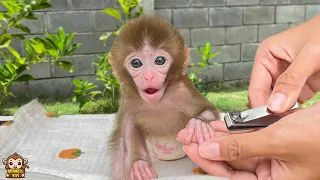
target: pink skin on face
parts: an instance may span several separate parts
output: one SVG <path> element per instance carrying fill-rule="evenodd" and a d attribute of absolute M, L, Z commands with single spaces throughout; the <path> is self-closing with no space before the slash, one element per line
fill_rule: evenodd
<path fill-rule="evenodd" d="M 132 76 L 135 83 L 139 90 L 139 93 L 143 100 L 149 103 L 155 103 L 159 101 L 162 97 L 164 93 L 165 89 L 164 82 L 166 78 L 166 75 L 170 67 L 172 60 L 169 54 L 163 50 L 159 49 L 153 49 L 147 46 L 145 46 L 142 51 L 132 52 L 125 61 L 124 64 L 130 75 Z M 135 67 L 131 64 L 135 64 Z M 160 62 L 164 62 L 163 64 Z"/>

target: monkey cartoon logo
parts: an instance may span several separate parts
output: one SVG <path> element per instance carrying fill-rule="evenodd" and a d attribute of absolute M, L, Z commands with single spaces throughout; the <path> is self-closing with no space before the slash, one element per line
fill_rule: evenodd
<path fill-rule="evenodd" d="M 23 158 L 22 156 L 17 154 L 16 152 L 8 157 L 3 159 L 3 161 L 2 161 L 5 166 L 6 171 L 6 178 L 25 178 L 25 168 L 28 168 L 29 170 L 29 166 L 25 164 L 29 163 L 27 158 Z"/>

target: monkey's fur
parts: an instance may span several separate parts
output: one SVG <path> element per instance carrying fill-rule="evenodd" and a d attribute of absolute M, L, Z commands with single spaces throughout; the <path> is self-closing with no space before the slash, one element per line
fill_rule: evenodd
<path fill-rule="evenodd" d="M 174 137 L 185 127 L 192 118 L 197 118 L 208 123 L 219 118 L 218 111 L 196 88 L 185 72 L 188 64 L 189 52 L 186 53 L 184 40 L 177 30 L 165 20 L 158 16 L 144 16 L 133 20 L 123 27 L 119 35 L 115 40 L 110 53 L 109 59 L 115 74 L 121 85 L 121 103 L 116 118 L 114 129 L 109 141 L 109 151 L 112 161 L 112 179 L 121 180 L 128 180 L 132 163 L 138 160 L 145 160 L 151 167 L 151 159 L 146 147 L 145 138 L 149 136 L 153 136 L 170 135 Z M 146 46 L 156 49 L 162 49 L 170 55 L 173 61 L 167 74 L 164 85 L 166 87 L 162 98 L 156 103 L 148 103 L 141 98 L 136 85 L 124 65 L 124 61 L 131 52 L 140 51 Z"/>

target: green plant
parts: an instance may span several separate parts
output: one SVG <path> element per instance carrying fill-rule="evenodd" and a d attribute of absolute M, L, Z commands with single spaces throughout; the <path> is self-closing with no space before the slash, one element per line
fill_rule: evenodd
<path fill-rule="evenodd" d="M 68 70 L 72 73 L 73 69 L 73 65 L 69 62 L 60 60 L 65 56 L 72 54 L 81 44 L 70 44 L 75 34 L 76 33 L 66 34 L 62 27 L 58 29 L 57 35 L 48 33 L 43 37 L 27 38 L 23 35 L 10 33 L 10 29 L 17 29 L 29 34 L 30 32 L 29 28 L 21 24 L 21 20 L 34 20 L 38 19 L 34 15 L 33 11 L 51 7 L 48 0 L 33 0 L 29 3 L 25 2 L 21 0 L 17 1 L 11 0 L 4 0 L 0 2 L 9 10 L 6 12 L 0 12 L 0 26 L 1 30 L 0 39 L 0 53 L 5 60 L 5 64 L 0 64 L 0 113 L 4 115 L 3 106 L 10 96 L 14 98 L 14 94 L 10 92 L 11 86 L 17 82 L 27 82 L 35 78 L 25 72 L 30 69 L 31 65 L 43 62 L 51 63 L 60 67 Z M 23 58 L 11 45 L 13 39 L 23 40 L 26 53 Z"/>
<path fill-rule="evenodd" d="M 102 82 L 104 85 L 104 91 L 92 91 L 93 89 L 98 87 L 94 84 L 86 81 L 82 79 L 75 79 L 73 82 L 75 86 L 73 101 L 76 102 L 76 101 L 80 103 L 79 107 L 80 109 L 87 103 L 91 101 L 98 103 L 96 100 L 97 96 L 101 97 L 111 96 L 112 101 L 111 102 L 114 107 L 118 107 L 119 103 L 120 91 L 120 85 L 113 73 L 112 68 L 109 62 L 108 56 L 110 52 L 106 52 L 103 56 L 98 56 L 99 62 L 94 64 L 97 68 L 96 76 L 97 74 L 97 80 Z M 124 25 L 128 23 L 132 19 L 144 15 L 143 11 L 143 7 L 140 6 L 138 7 L 141 0 L 117 0 L 121 7 L 122 14 L 117 10 L 113 8 L 106 8 L 102 11 L 118 20 L 119 20 L 120 24 L 115 31 L 111 32 L 107 32 L 101 35 L 99 39 L 106 44 L 107 41 L 112 35 L 117 36 Z M 104 106 L 100 102 L 99 106 Z M 107 111 L 107 107 L 102 107 Z M 138 8 L 138 12 L 134 12 L 137 10 L 137 6 Z"/>
<path fill-rule="evenodd" d="M 204 46 L 202 51 L 200 47 L 197 47 L 197 52 L 201 57 L 201 59 L 198 63 L 197 61 L 197 66 L 192 63 L 189 65 L 192 67 L 192 71 L 188 74 L 189 77 L 198 89 L 198 84 L 202 82 L 202 79 L 198 77 L 202 74 L 203 68 L 209 65 L 216 65 L 220 67 L 221 67 L 221 65 L 217 63 L 213 62 L 210 61 L 221 53 L 220 52 L 212 53 L 211 52 L 211 45 L 208 41 L 205 46 Z"/>

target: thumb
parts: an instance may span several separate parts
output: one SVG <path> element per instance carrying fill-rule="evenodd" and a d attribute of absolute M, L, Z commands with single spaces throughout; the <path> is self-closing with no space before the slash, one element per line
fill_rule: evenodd
<path fill-rule="evenodd" d="M 199 153 L 201 157 L 207 159 L 211 160 L 230 161 L 242 160 L 245 159 L 260 156 L 272 157 L 278 152 L 281 147 L 275 147 L 274 143 L 270 137 L 270 132 L 264 129 L 250 133 L 230 135 L 211 139 L 199 146 Z"/>

